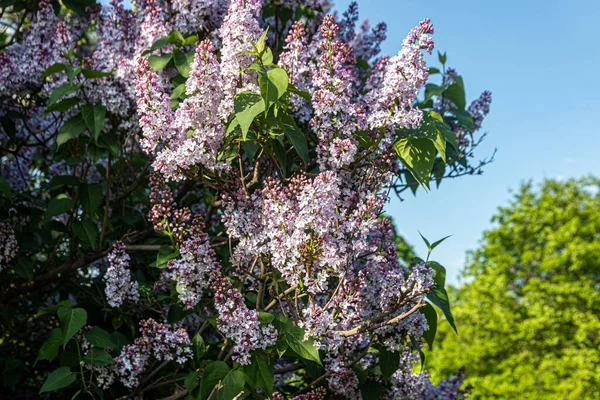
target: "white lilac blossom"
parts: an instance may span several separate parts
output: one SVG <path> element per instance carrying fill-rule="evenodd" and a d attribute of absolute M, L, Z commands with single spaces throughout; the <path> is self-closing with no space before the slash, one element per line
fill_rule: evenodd
<path fill-rule="evenodd" d="M 243 90 L 253 89 L 257 92 L 256 75 L 249 75 L 253 71 L 242 73 L 252 62 L 253 57 L 243 52 L 252 49 L 251 45 L 257 42 L 263 30 L 260 26 L 257 18 L 260 14 L 263 2 L 262 0 L 231 0 L 228 12 L 219 31 L 219 36 L 222 42 L 221 53 L 221 80 L 223 87 L 224 98 L 220 106 L 220 117 L 225 120 L 229 117 L 229 114 L 233 108 L 233 101 L 236 94 Z"/>
<path fill-rule="evenodd" d="M 15 236 L 15 232 L 10 224 L 5 223 L 0 225 L 0 272 L 14 259 L 19 250 L 19 246 Z"/>
<path fill-rule="evenodd" d="M 267 346 L 275 344 L 277 337 L 277 332 L 272 325 L 261 326 L 258 317 L 257 311 L 249 309 L 245 304 L 242 296 L 237 289 L 232 287 L 231 283 L 219 273 L 215 271 L 212 278 L 213 283 L 212 287 L 215 292 L 215 307 L 218 313 L 217 324 L 220 332 L 227 338 L 233 342 L 233 359 L 241 364 L 246 365 L 250 363 L 250 352 L 260 349 L 266 349 Z"/>
<path fill-rule="evenodd" d="M 138 283 L 131 280 L 131 274 L 129 268 L 129 264 L 130 258 L 125 249 L 125 244 L 119 241 L 113 245 L 113 249 L 107 256 L 109 266 L 104 276 L 106 283 L 105 292 L 108 304 L 112 307 L 120 307 L 125 301 L 129 300 L 136 303 L 139 299 L 138 288 Z"/>

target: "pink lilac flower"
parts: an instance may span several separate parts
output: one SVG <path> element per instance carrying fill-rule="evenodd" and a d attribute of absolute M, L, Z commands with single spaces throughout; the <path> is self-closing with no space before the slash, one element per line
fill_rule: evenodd
<path fill-rule="evenodd" d="M 322 168 L 330 168 L 341 163 L 329 151 L 329 145 L 334 138 L 349 140 L 348 148 L 351 153 L 357 151 L 351 148 L 356 146 L 352 133 L 363 128 L 364 107 L 352 101 L 356 94 L 357 81 L 356 76 L 355 61 L 351 53 L 351 47 L 345 42 L 339 38 L 339 28 L 332 16 L 328 15 L 324 20 L 321 26 L 320 31 L 322 38 L 318 48 L 322 51 L 317 69 L 312 81 L 314 87 L 313 100 L 314 113 L 310 123 L 319 140 L 317 151 L 319 156 L 319 162 Z"/>
<path fill-rule="evenodd" d="M 115 374 L 125 387 L 132 388 L 137 386 L 141 377 L 148 367 L 149 361 L 153 358 L 160 361 L 175 361 L 179 364 L 183 364 L 192 357 L 192 353 L 189 336 L 184 329 L 179 329 L 174 331 L 169 327 L 150 318 L 150 319 L 140 322 L 140 330 L 142 336 L 135 339 L 134 343 L 125 346 L 118 357 L 114 358 L 114 363 L 105 375 Z M 115 379 L 104 376 L 103 381 L 112 383 Z"/>
<path fill-rule="evenodd" d="M 298 90 L 307 90 L 311 88 L 312 74 L 312 70 L 314 67 L 311 62 L 307 46 L 308 39 L 306 30 L 302 21 L 295 21 L 292 26 L 285 40 L 286 44 L 279 60 L 279 64 L 287 70 L 290 81 Z M 294 111 L 297 118 L 302 122 L 308 122 L 311 116 L 312 110 L 307 100 L 296 94 L 290 94 L 290 103 Z"/>
<path fill-rule="evenodd" d="M 416 128 L 422 120 L 422 111 L 412 107 L 412 103 L 416 99 L 419 89 L 426 83 L 428 76 L 428 69 L 423 55 L 421 51 L 423 49 L 429 52 L 433 49 L 433 40 L 429 35 L 433 33 L 433 28 L 428 19 L 424 19 L 417 27 L 410 31 L 403 43 L 402 48 L 396 56 L 392 57 L 385 69 L 381 71 L 381 77 L 372 79 L 372 83 L 379 82 L 378 86 L 373 88 L 365 95 L 364 100 L 369 109 L 368 124 L 371 129 L 384 128 L 391 131 L 401 128 Z"/>
<path fill-rule="evenodd" d="M 105 292 L 108 304 L 112 307 L 119 307 L 127 300 L 134 302 L 139 301 L 138 287 L 138 283 L 131 280 L 131 276 L 129 268 L 129 264 L 130 258 L 125 249 L 124 243 L 118 240 L 113 246 L 112 250 L 107 257 L 109 266 L 104 277 L 106 284 Z"/>
<path fill-rule="evenodd" d="M 212 288 L 215 292 L 215 307 L 218 313 L 217 326 L 220 332 L 233 343 L 233 359 L 240 364 L 246 365 L 250 363 L 250 358 L 251 352 L 260 349 L 264 349 L 270 345 L 274 345 L 277 339 L 277 332 L 272 325 L 260 326 L 256 310 L 248 309 L 244 302 L 244 298 L 236 288 L 232 287 L 231 283 L 219 273 L 215 271 L 212 278 Z"/>
<path fill-rule="evenodd" d="M 202 230 L 203 224 L 199 216 L 193 225 L 190 236 L 182 245 L 180 249 L 180 258 L 169 261 L 169 267 L 172 272 L 172 279 L 176 282 L 178 295 L 179 299 L 189 308 L 193 308 L 201 299 L 204 292 L 210 285 L 210 275 L 212 271 L 219 268 L 219 264 L 216 258 L 216 254 L 210 245 L 208 235 Z"/>

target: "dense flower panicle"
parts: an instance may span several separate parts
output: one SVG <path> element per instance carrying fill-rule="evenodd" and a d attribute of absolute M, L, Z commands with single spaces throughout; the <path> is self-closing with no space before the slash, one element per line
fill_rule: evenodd
<path fill-rule="evenodd" d="M 140 142 L 144 150 L 149 154 L 153 154 L 158 144 L 168 145 L 173 141 L 178 141 L 183 139 L 175 135 L 178 133 L 172 129 L 174 114 L 170 106 L 170 98 L 164 91 L 158 75 L 154 72 L 145 58 L 139 58 L 137 62 L 135 84 L 136 82 L 137 106 L 137 111 L 140 117 L 139 123 L 144 135 Z"/>
<path fill-rule="evenodd" d="M 339 28 L 332 16 L 328 15 L 324 20 L 321 26 L 320 31 L 322 37 L 319 47 L 322 51 L 317 69 L 312 81 L 314 87 L 313 100 L 314 113 L 310 122 L 313 130 L 319 139 L 318 152 L 320 165 L 324 168 L 338 169 L 342 162 L 330 153 L 330 144 L 335 138 L 349 141 L 345 147 L 350 154 L 356 154 L 356 144 L 351 133 L 364 128 L 363 123 L 365 116 L 364 107 L 354 102 L 357 86 L 356 69 L 351 47 L 345 42 L 339 38 Z M 346 156 L 346 160 L 350 158 Z"/>
<path fill-rule="evenodd" d="M 166 10 L 162 8 L 159 0 L 138 0 L 135 5 L 144 11 L 138 14 L 141 21 L 138 22 L 140 27 L 140 33 L 136 40 L 136 48 L 144 50 L 149 49 L 156 40 L 161 37 L 167 35 L 172 28 L 169 22 L 166 14 Z"/>
<path fill-rule="evenodd" d="M 135 302 L 139 301 L 138 287 L 138 283 L 131 280 L 131 275 L 129 269 L 129 264 L 130 258 L 125 249 L 124 242 L 118 241 L 113 245 L 113 249 L 107 256 L 109 266 L 104 277 L 106 284 L 105 292 L 108 304 L 112 307 L 119 307 L 127 300 Z"/>
<path fill-rule="evenodd" d="M 253 57 L 242 52 L 252 49 L 252 44 L 257 42 L 263 30 L 261 28 L 257 19 L 262 9 L 263 0 L 231 0 L 228 12 L 219 31 L 219 36 L 222 42 L 221 53 L 221 81 L 223 85 L 224 98 L 220 106 L 220 117 L 226 121 L 233 108 L 233 101 L 236 94 L 244 90 L 258 91 L 255 74 L 250 76 L 250 72 L 242 72 L 252 63 Z"/>
<path fill-rule="evenodd" d="M 0 272 L 14 259 L 19 250 L 19 246 L 15 236 L 15 233 L 11 225 L 7 223 L 3 223 L 5 224 L 0 224 Z"/>
<path fill-rule="evenodd" d="M 492 93 L 486 90 L 481 94 L 479 98 L 475 100 L 469 105 L 468 110 L 473 118 L 473 130 L 476 131 L 481 129 L 483 121 L 490 111 L 490 107 L 492 99 Z"/>
<path fill-rule="evenodd" d="M 227 10 L 228 0 L 172 0 L 170 5 L 174 14 L 172 22 L 173 28 L 185 34 L 208 30 L 213 26 L 219 26 Z"/>
<path fill-rule="evenodd" d="M 304 23 L 300 21 L 295 21 L 291 27 L 285 40 L 286 44 L 284 48 L 284 52 L 281 53 L 279 62 L 288 72 L 290 81 L 298 90 L 311 90 L 312 72 L 314 66 L 311 62 L 307 46 L 308 41 L 306 29 L 304 27 Z M 290 102 L 297 118 L 303 122 L 308 122 L 311 116 L 312 110 L 307 100 L 296 94 L 291 94 L 290 98 Z"/>
<path fill-rule="evenodd" d="M 401 128 L 416 128 L 422 120 L 422 111 L 412 107 L 412 103 L 416 99 L 419 90 L 426 82 L 429 74 L 424 57 L 421 50 L 432 51 L 433 47 L 433 40 L 429 35 L 433 33 L 433 27 L 426 18 L 415 28 L 409 32 L 403 43 L 402 48 L 396 56 L 392 57 L 385 69 L 381 71 L 382 75 L 380 78 L 373 78 L 372 83 L 379 82 L 378 86 L 372 88 L 363 98 L 368 108 L 368 124 L 371 129 L 384 128 L 391 131 Z"/>
<path fill-rule="evenodd" d="M 226 167 L 224 163 L 217 161 L 217 153 L 223 144 L 225 133 L 224 127 L 218 115 L 219 106 L 223 98 L 223 85 L 219 77 L 221 69 L 214 53 L 215 49 L 207 38 L 198 45 L 191 67 L 190 75 L 186 83 L 186 91 L 187 97 L 176 111 L 172 129 L 179 132 L 178 138 L 186 138 L 177 143 L 172 143 L 164 150 L 158 154 L 155 164 L 155 169 L 162 172 L 165 176 L 177 180 L 185 178 L 181 171 L 185 171 L 196 165 L 202 165 L 212 170 L 221 170 Z"/>
<path fill-rule="evenodd" d="M 102 379 L 110 385 L 115 380 L 114 375 L 127 387 L 132 388 L 138 385 L 141 376 L 146 370 L 151 358 L 161 361 L 175 361 L 181 365 L 191 358 L 192 354 L 189 336 L 184 329 L 173 330 L 169 327 L 150 318 L 140 322 L 140 331 L 142 336 L 136 339 L 133 344 L 126 345 L 122 350 L 120 355 L 113 359 L 115 363 L 105 370 Z"/>
<path fill-rule="evenodd" d="M 378 23 L 372 30 L 369 23 L 366 19 L 360 26 L 360 31 L 356 33 L 353 39 L 350 43 L 353 49 L 353 53 L 355 58 L 367 61 L 375 57 L 380 53 L 381 45 L 387 36 L 387 25 L 384 23 Z"/>
<path fill-rule="evenodd" d="M 148 216 L 150 222 L 154 225 L 154 229 L 158 231 L 167 231 L 178 243 L 182 243 L 185 232 L 192 218 L 191 212 L 188 207 L 178 208 L 171 191 L 164 179 L 161 175 L 154 173 L 150 175 L 150 199 L 151 209 Z"/>
<path fill-rule="evenodd" d="M 234 352 L 233 359 L 241 364 L 246 365 L 250 363 L 250 358 L 251 352 L 260 349 L 264 349 L 270 345 L 274 345 L 277 339 L 277 332 L 271 324 L 261 327 L 258 318 L 258 314 L 256 310 L 251 310 L 245 305 L 243 297 L 238 290 L 231 285 L 219 272 L 214 272 L 212 278 L 212 288 L 215 292 L 215 307 L 219 315 L 217 319 L 217 324 L 220 332 L 230 340 L 234 342 L 233 351 Z"/>
<path fill-rule="evenodd" d="M 202 229 L 203 223 L 197 218 L 190 233 L 190 237 L 183 243 L 180 249 L 180 258 L 169 261 L 169 267 L 173 273 L 172 278 L 177 283 L 178 298 L 189 308 L 193 308 L 201 299 L 204 292 L 210 285 L 210 276 L 211 272 L 219 268 L 219 264 L 216 258 L 216 254 L 210 245 L 208 236 Z"/>

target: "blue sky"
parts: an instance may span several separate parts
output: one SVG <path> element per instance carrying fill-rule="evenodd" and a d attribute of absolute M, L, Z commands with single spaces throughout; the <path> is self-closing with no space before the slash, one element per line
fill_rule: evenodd
<path fill-rule="evenodd" d="M 505 205 L 510 198 L 509 189 L 517 189 L 522 181 L 532 179 L 538 182 L 544 178 L 565 178 L 600 173 L 600 79 L 595 77 L 600 63 L 600 34 L 597 28 L 600 17 L 600 2 L 593 0 L 562 1 L 552 0 L 508 0 L 498 1 L 464 0 L 449 1 L 445 0 L 389 0 L 358 1 L 361 20 L 367 18 L 373 25 L 382 20 L 388 24 L 388 38 L 383 47 L 384 53 L 393 54 L 397 52 L 406 33 L 424 17 L 429 17 L 434 25 L 436 49 L 448 52 L 448 63 L 464 76 L 468 98 L 472 99 L 485 89 L 493 92 L 491 112 L 483 127 L 490 134 L 477 153 L 483 157 L 498 149 L 496 161 L 487 167 L 482 176 L 466 177 L 443 182 L 439 190 L 405 195 L 403 203 L 393 199 L 387 210 L 393 216 L 400 231 L 422 256 L 427 253 L 417 231 L 433 241 L 449 234 L 454 235 L 435 250 L 432 257 L 448 268 L 448 281 L 456 284 L 467 250 L 476 248 L 483 231 L 491 227 L 490 219 L 499 205 Z M 350 1 L 336 1 L 336 10 L 345 10 Z"/>

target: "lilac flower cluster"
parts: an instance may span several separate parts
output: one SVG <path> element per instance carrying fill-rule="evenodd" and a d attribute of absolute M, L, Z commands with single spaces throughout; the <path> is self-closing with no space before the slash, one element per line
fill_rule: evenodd
<path fill-rule="evenodd" d="M 45 69 L 56 62 L 63 60 L 62 51 L 68 49 L 72 42 L 72 36 L 66 26 L 64 21 L 60 21 L 55 14 L 52 6 L 48 0 L 42 0 L 39 5 L 39 9 L 32 22 L 24 33 L 22 42 L 11 45 L 0 55 L 0 96 L 10 96 L 18 94 L 25 90 L 27 85 L 36 85 Z"/>
<path fill-rule="evenodd" d="M 169 267 L 172 272 L 172 280 L 176 281 L 178 295 L 179 299 L 189 308 L 193 308 L 201 299 L 204 292 L 210 285 L 210 276 L 211 272 L 219 268 L 219 265 L 214 250 L 211 248 L 208 235 L 202 229 L 204 224 L 197 217 L 190 233 L 190 237 L 183 243 L 180 249 L 180 258 L 169 261 Z"/>
<path fill-rule="evenodd" d="M 151 69 L 147 59 L 139 58 L 136 73 L 137 110 L 140 116 L 139 122 L 144 134 L 140 142 L 147 153 L 156 156 L 153 166 L 155 171 L 162 173 L 167 179 L 180 180 L 185 179 L 185 171 L 196 165 L 202 165 L 211 170 L 224 170 L 225 165 L 217 162 L 217 152 L 222 145 L 224 137 L 224 128 L 218 116 L 219 106 L 224 95 L 222 84 L 218 77 L 220 69 L 214 54 L 215 50 L 210 41 L 206 40 L 198 45 L 194 61 L 191 66 L 190 77 L 186 85 L 188 96 L 175 113 L 171 109 L 169 95 L 165 92 L 158 75 Z"/>
<path fill-rule="evenodd" d="M 138 287 L 138 283 L 131 280 L 131 275 L 129 269 L 129 264 L 130 258 L 126 251 L 124 243 L 118 240 L 113 246 L 112 250 L 107 257 L 109 266 L 104 276 L 106 283 L 105 292 L 108 304 L 112 307 L 119 307 L 127 300 L 134 302 L 139 301 Z"/>
<path fill-rule="evenodd" d="M 371 129 L 383 127 L 391 131 L 400 128 L 415 128 L 420 124 L 422 117 L 422 112 L 412 107 L 412 103 L 416 98 L 419 90 L 426 82 L 429 74 L 423 54 L 420 50 L 433 51 L 433 39 L 428 35 L 433 34 L 433 28 L 429 19 L 425 19 L 416 27 L 411 30 L 403 42 L 402 48 L 397 55 L 391 58 L 384 69 L 380 68 L 382 75 L 371 78 L 371 89 L 364 97 L 365 104 L 370 104 L 368 121 Z"/>
<path fill-rule="evenodd" d="M 324 387 L 319 387 L 307 393 L 298 395 L 291 398 L 286 399 L 284 396 L 277 392 L 272 395 L 272 400 L 325 400 L 327 393 Z"/>
<path fill-rule="evenodd" d="M 217 319 L 217 325 L 220 331 L 225 337 L 233 342 L 233 359 L 239 363 L 245 365 L 250 364 L 250 356 L 252 351 L 260 349 L 266 349 L 267 346 L 274 345 L 277 339 L 277 332 L 272 325 L 260 326 L 257 310 L 251 310 L 245 305 L 243 297 L 237 289 L 232 287 L 231 283 L 218 272 L 214 272 L 212 278 L 212 288 L 215 292 L 215 307 L 219 315 Z"/>
<path fill-rule="evenodd" d="M 172 236 L 177 242 L 181 243 L 186 230 L 191 220 L 191 211 L 187 208 L 178 208 L 173 197 L 172 193 L 164 179 L 159 174 L 153 173 L 150 177 L 150 199 L 151 209 L 148 216 L 156 231 L 165 231 Z"/>
<path fill-rule="evenodd" d="M 325 17 L 320 29 L 321 39 L 319 46 L 321 53 L 318 66 L 312 81 L 314 89 L 313 98 L 313 117 L 310 122 L 313 130 L 319 139 L 318 151 L 320 164 L 324 168 L 330 168 L 337 169 L 344 165 L 336 156 L 331 154 L 330 145 L 334 139 L 344 140 L 346 151 L 343 153 L 356 154 L 356 144 L 353 139 L 352 132 L 363 129 L 365 120 L 364 107 L 353 101 L 356 96 L 356 69 L 351 47 L 345 42 L 339 38 L 339 27 L 330 15 Z M 345 154 L 345 160 L 351 159 Z"/>
<path fill-rule="evenodd" d="M 219 37 L 222 41 L 221 52 L 221 78 L 224 96 L 220 106 L 219 116 L 224 120 L 228 118 L 233 106 L 233 101 L 236 94 L 243 90 L 258 91 L 256 77 L 244 72 L 252 62 L 252 57 L 243 51 L 252 50 L 251 45 L 257 41 L 263 31 L 260 26 L 257 18 L 260 14 L 263 2 L 262 0 L 231 0 L 228 12 L 219 31 Z"/>
<path fill-rule="evenodd" d="M 19 250 L 19 246 L 15 236 L 15 233 L 11 225 L 7 223 L 3 223 L 5 224 L 0 224 L 0 272 L 14 259 L 17 254 Z"/>
<path fill-rule="evenodd" d="M 291 83 L 300 90 L 308 90 L 311 86 L 313 65 L 311 65 L 307 45 L 308 39 L 306 30 L 302 21 L 296 21 L 291 27 L 285 40 L 286 44 L 283 52 L 280 56 L 279 64 L 286 68 Z M 311 116 L 312 110 L 306 99 L 303 98 L 296 94 L 291 94 L 290 103 L 295 112 L 296 117 L 303 122 L 308 122 Z"/>
<path fill-rule="evenodd" d="M 102 382 L 105 388 L 109 386 L 118 378 L 125 387 L 132 388 L 138 385 L 140 377 L 146 370 L 152 358 L 161 361 L 175 361 L 179 364 L 183 364 L 191 358 L 192 354 L 189 336 L 183 328 L 173 331 L 169 327 L 150 318 L 140 322 L 141 337 L 135 339 L 134 343 L 125 346 L 118 357 L 113 358 L 114 364 L 99 370 L 100 376 L 98 380 Z"/>

